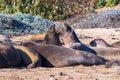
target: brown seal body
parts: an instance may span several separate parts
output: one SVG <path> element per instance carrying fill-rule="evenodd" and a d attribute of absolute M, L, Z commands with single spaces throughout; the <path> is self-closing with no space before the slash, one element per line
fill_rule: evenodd
<path fill-rule="evenodd" d="M 61 36 L 60 40 L 61 38 L 61 40 L 64 44 L 64 46 L 69 48 L 70 47 L 75 43 L 80 43 L 80 41 L 77 36 L 73 29 L 68 25 L 66 24 L 64 24 L 64 27 L 58 29 L 57 32 L 61 34 L 60 38 Z"/>
<path fill-rule="evenodd" d="M 65 24 L 65 28 L 60 28 L 58 29 L 58 33 L 62 34 L 61 35 L 62 42 L 64 43 L 65 47 L 70 48 L 76 49 L 79 50 L 90 52 L 96 54 L 96 52 L 90 48 L 90 47 L 85 44 L 84 44 L 81 42 L 80 41 L 77 36 L 75 32 L 69 25 Z M 78 46 L 79 44 L 79 48 Z M 76 47 L 76 45 L 77 45 L 77 46 Z"/>
<path fill-rule="evenodd" d="M 102 44 L 103 42 L 104 46 L 108 46 L 103 48 L 101 47 L 90 47 L 84 44 L 79 41 L 75 41 L 79 39 L 74 38 L 78 36 L 75 35 L 75 31 L 74 34 L 70 32 L 73 32 L 73 30 L 72 28 L 69 27 L 71 26 L 65 25 L 67 29 L 68 28 L 68 30 L 63 28 L 62 29 L 64 30 L 58 30 L 58 33 L 59 31 L 62 35 L 61 38 L 62 36 L 62 40 L 64 44 L 74 49 L 81 50 L 93 53 L 97 53 L 98 55 L 107 59 L 119 59 L 120 57 L 119 58 L 120 53 L 120 49 L 116 48 L 113 47 L 104 41 L 102 40 L 100 40 Z M 67 34 L 67 36 L 63 36 L 66 34 Z M 65 41 L 69 41 L 69 43 L 67 42 Z"/>
<path fill-rule="evenodd" d="M 89 47 L 92 49 L 95 51 L 96 51 L 97 55 L 102 57 L 106 59 L 120 59 L 120 49 L 119 48 L 107 47 Z"/>
<path fill-rule="evenodd" d="M 51 25 L 48 29 L 45 34 L 45 37 L 42 43 L 43 44 L 51 44 L 61 46 L 61 43 L 59 37 L 59 33 L 57 33 L 55 29 L 55 25 Z M 27 47 L 31 47 L 35 45 L 38 45 L 39 43 L 32 41 L 27 41 L 20 44 Z"/>
<path fill-rule="evenodd" d="M 59 35 L 57 32 L 56 34 L 55 25 L 51 25 L 48 29 L 45 34 L 44 40 L 43 40 L 42 44 L 48 44 L 59 45 L 60 47 L 61 44 L 59 39 Z M 34 55 L 32 54 L 34 53 L 30 53 L 30 50 L 28 53 L 28 50 L 25 50 L 27 49 L 20 46 L 18 47 L 16 47 L 22 49 L 22 51 L 27 51 L 24 53 L 29 55 L 27 56 L 30 56 L 30 60 L 29 60 L 25 63 L 28 64 L 30 63 L 29 61 L 31 60 L 33 61 L 31 63 L 37 61 L 36 60 L 37 57 L 38 59 L 38 56 Z M 26 41 L 28 42 L 23 42 L 22 45 L 27 47 L 30 48 L 34 46 L 40 44 L 33 41 Z M 44 62 L 45 58 L 42 57 L 42 61 Z M 23 57 L 27 58 L 24 56 L 23 56 Z M 35 59 L 34 60 L 33 60 L 31 59 Z M 27 60 L 26 58 L 25 60 Z M 33 56 L 33 57 L 32 58 L 32 56 Z M 43 62 L 43 64 L 44 64 L 44 63 Z M 29 62 L 29 63 L 28 63 L 28 62 Z"/>
<path fill-rule="evenodd" d="M 11 44 L 4 43 L 0 43 L 0 68 L 13 67 L 19 66 L 21 63 L 21 56 L 20 55 L 16 50 Z"/>
<path fill-rule="evenodd" d="M 20 55 L 22 60 L 22 64 L 25 66 L 27 66 L 27 68 L 32 68 L 36 67 L 41 66 L 42 63 L 41 58 L 38 54 L 31 49 L 20 45 L 14 45 L 15 48 Z"/>
<path fill-rule="evenodd" d="M 115 47 L 90 47 L 90 49 L 94 50 L 96 52 L 96 54 L 106 59 L 120 59 L 120 49 L 119 48 L 115 48 Z M 72 47 L 74 49 L 74 48 L 79 50 L 81 50 L 82 48 L 84 48 L 84 50 L 86 50 L 87 51 L 87 48 L 84 47 L 84 46 L 83 47 L 81 43 L 75 43 Z M 80 49 L 81 48 L 81 49 Z"/>
<path fill-rule="evenodd" d="M 106 60 L 105 59 L 98 56 L 94 54 L 88 52 L 77 50 L 72 49 L 68 48 L 65 48 L 60 46 L 48 44 L 40 44 L 33 47 L 33 49 L 41 55 L 46 59 L 47 59 L 48 62 L 49 60 L 49 64 L 50 62 L 53 66 L 58 67 L 68 66 L 77 65 L 81 64 L 89 66 L 94 65 L 105 64 Z"/>
<path fill-rule="evenodd" d="M 118 41 L 111 44 L 111 45 L 115 47 L 120 48 L 120 41 Z"/>
<path fill-rule="evenodd" d="M 44 44 L 52 44 L 61 46 L 61 43 L 59 39 L 59 33 L 57 33 L 55 29 L 55 25 L 51 25 L 46 32 L 45 37 L 43 41 Z"/>

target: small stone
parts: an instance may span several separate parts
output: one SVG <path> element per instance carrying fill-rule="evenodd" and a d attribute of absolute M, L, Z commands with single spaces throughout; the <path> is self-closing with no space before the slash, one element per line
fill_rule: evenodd
<path fill-rule="evenodd" d="M 64 76 L 65 74 L 62 72 L 59 73 L 60 76 Z"/>

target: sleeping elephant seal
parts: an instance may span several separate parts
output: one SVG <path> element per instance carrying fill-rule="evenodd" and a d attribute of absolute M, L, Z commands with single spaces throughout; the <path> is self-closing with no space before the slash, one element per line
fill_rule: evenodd
<path fill-rule="evenodd" d="M 65 23 L 65 25 L 64 23 L 65 28 L 60 28 L 56 31 L 60 34 L 62 35 L 60 36 L 61 38 L 62 43 L 63 42 L 65 47 L 70 48 L 76 49 L 89 52 L 96 54 L 96 52 L 90 48 L 90 47 L 85 44 L 82 43 L 78 38 L 75 32 L 69 25 Z M 79 44 L 80 45 L 79 49 L 75 47 L 74 46 L 73 48 L 74 44 Z"/>
<path fill-rule="evenodd" d="M 90 42 L 90 45 L 94 47 L 113 47 L 104 40 L 100 38 L 99 39 L 95 39 Z"/>
<path fill-rule="evenodd" d="M 100 38 L 99 39 L 95 39 L 90 42 L 90 45 L 93 47 L 115 47 L 109 44 L 104 40 Z"/>
<path fill-rule="evenodd" d="M 93 47 L 111 47 L 120 48 L 120 41 L 115 42 L 111 44 L 109 44 L 104 40 L 100 38 L 99 39 L 95 39 L 90 42 L 90 45 Z"/>
<path fill-rule="evenodd" d="M 27 68 L 32 68 L 37 67 L 42 65 L 41 57 L 35 52 L 31 49 L 24 46 L 18 45 L 13 44 L 15 45 L 13 45 L 17 51 L 20 55 L 22 59 L 22 65 L 27 66 Z"/>
<path fill-rule="evenodd" d="M 119 48 L 111 47 L 89 47 L 96 52 L 98 56 L 100 56 L 107 59 L 120 59 L 120 49 Z M 80 50 L 79 47 L 80 49 L 81 45 L 80 43 L 76 43 L 72 46 L 73 50 L 74 48 Z"/>
<path fill-rule="evenodd" d="M 104 58 L 109 59 L 120 59 L 120 49 L 119 48 L 107 47 L 89 47 L 92 49 L 96 51 L 97 55 L 98 55 Z"/>
<path fill-rule="evenodd" d="M 90 66 L 95 65 L 105 64 L 105 63 L 107 60 L 96 55 L 88 52 L 78 50 L 67 48 L 62 47 L 60 46 L 49 44 L 41 44 L 34 46 L 33 49 L 34 50 L 50 62 L 53 66 L 58 67 L 70 66 L 83 64 L 84 65 Z"/>
<path fill-rule="evenodd" d="M 0 42 L 0 68 L 13 67 L 20 66 L 21 64 L 21 56 L 20 55 L 12 45 L 10 44 Z"/>

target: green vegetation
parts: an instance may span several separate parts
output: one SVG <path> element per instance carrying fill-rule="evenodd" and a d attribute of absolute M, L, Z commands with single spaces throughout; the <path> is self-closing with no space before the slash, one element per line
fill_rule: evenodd
<path fill-rule="evenodd" d="M 33 15 L 40 15 L 38 16 L 43 17 L 47 19 L 54 20 L 60 20 L 68 18 L 77 14 L 80 14 L 85 13 L 89 11 L 93 11 L 93 7 L 92 9 L 93 4 L 91 4 L 91 0 L 87 1 L 89 0 L 0 0 L 0 12 L 8 14 L 11 14 L 20 12 L 25 13 L 29 13 Z"/>
<path fill-rule="evenodd" d="M 116 6 L 114 5 L 118 4 L 119 1 L 117 0 L 108 0 L 106 4 L 106 6 Z"/>
<path fill-rule="evenodd" d="M 45 29 L 46 31 L 48 27 L 53 24 L 53 22 L 46 19 L 37 17 L 38 16 L 33 16 L 29 14 L 26 14 L 19 13 L 10 15 L 4 14 L 0 14 L 0 34 L 15 35 L 29 34 L 40 33 L 45 31 Z"/>
<path fill-rule="evenodd" d="M 107 7 L 111 7 L 117 5 L 119 2 L 119 0 L 96 0 L 94 7 L 97 8 L 107 6 Z"/>
<path fill-rule="evenodd" d="M 41 17 L 51 20 L 60 20 L 68 18 L 72 16 L 74 16 L 78 14 L 81 14 L 89 12 L 94 11 L 94 8 L 97 8 L 105 6 L 112 6 L 116 5 L 119 1 L 120 0 L 0 0 L 0 12 L 2 13 L 11 14 L 20 12 L 25 13 L 29 13 L 33 15 L 39 15 L 39 17 Z"/>

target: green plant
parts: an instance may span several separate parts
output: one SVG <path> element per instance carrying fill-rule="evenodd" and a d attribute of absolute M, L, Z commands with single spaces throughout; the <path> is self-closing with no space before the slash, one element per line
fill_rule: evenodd
<path fill-rule="evenodd" d="M 118 2 L 118 0 L 108 0 L 106 4 L 106 6 L 109 6 L 107 7 L 111 6 L 115 6 Z"/>
<path fill-rule="evenodd" d="M 90 11 L 90 7 L 88 7 L 92 4 L 90 4 L 92 0 L 0 0 L 0 12 L 10 14 L 12 14 L 20 12 L 25 13 L 29 13 L 33 15 L 40 15 L 38 16 L 43 17 L 47 19 L 54 20 L 60 20 L 68 18 L 73 16 L 77 14 L 87 13 L 86 12 L 86 11 Z"/>
<path fill-rule="evenodd" d="M 94 5 L 95 8 L 97 8 L 105 6 L 106 2 L 106 0 L 96 0 L 95 4 Z"/>

